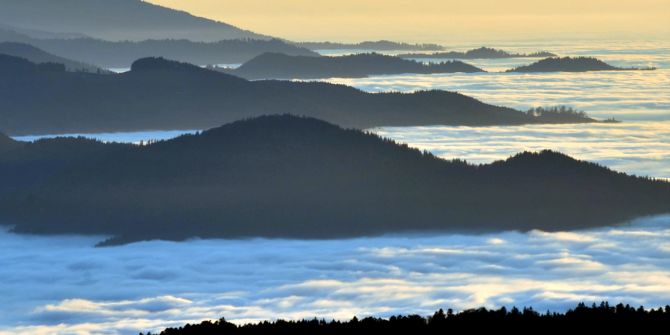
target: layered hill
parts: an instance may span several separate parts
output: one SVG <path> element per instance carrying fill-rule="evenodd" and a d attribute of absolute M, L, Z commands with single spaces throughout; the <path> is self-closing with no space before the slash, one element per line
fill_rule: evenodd
<path fill-rule="evenodd" d="M 26 59 L 34 63 L 54 63 L 63 64 L 68 71 L 92 72 L 97 73 L 104 73 L 109 72 L 96 66 L 68 59 L 48 53 L 40 49 L 28 44 L 12 42 L 0 42 L 0 54 L 18 57 Z"/>
<path fill-rule="evenodd" d="M 3 32 L 7 32 L 8 31 L 28 37 L 38 39 L 61 39 L 84 38 L 90 38 L 84 34 L 78 33 L 62 33 L 32 29 L 27 29 L 13 26 L 2 23 L 0 23 L 0 37 L 3 36 Z"/>
<path fill-rule="evenodd" d="M 435 91 L 371 94 L 343 85 L 282 81 L 251 81 L 188 64 L 157 58 L 147 58 L 136 61 L 129 72 L 121 74 L 103 75 L 81 73 L 33 71 L 28 61 L 7 56 L 0 64 L 8 62 L 7 68 L 14 67 L 13 74 L 0 77 L 0 126 L 10 135 L 27 135 L 144 130 L 206 129 L 235 120 L 267 114 L 289 113 L 315 117 L 348 127 L 365 128 L 381 126 L 444 125 L 505 125 L 543 123 L 580 123 L 597 121 L 580 114 L 526 113 L 509 108 L 493 106 L 454 92 Z M 15 63 L 23 64 L 16 68 Z"/>
<path fill-rule="evenodd" d="M 654 70 L 654 68 L 626 68 L 616 67 L 592 57 L 553 57 L 551 58 L 546 58 L 531 64 L 508 70 L 507 72 L 577 72 L 600 71 L 633 70 Z"/>
<path fill-rule="evenodd" d="M 0 4 L 0 22 L 25 29 L 39 30 L 57 33 L 81 33 L 92 37 L 109 40 L 132 40 L 136 41 L 150 39 L 187 39 L 195 41 L 214 41 L 245 38 L 264 39 L 269 37 L 238 28 L 228 24 L 194 16 L 185 12 L 163 7 L 139 0 L 8 0 L 2 0 Z"/>
<path fill-rule="evenodd" d="M 399 57 L 417 59 L 490 59 L 513 58 L 538 58 L 555 57 L 555 54 L 545 51 L 540 51 L 532 53 L 513 53 L 503 50 L 486 47 L 482 47 L 470 50 L 463 52 L 456 51 L 428 53 L 407 53 L 398 55 Z"/>
<path fill-rule="evenodd" d="M 291 56 L 278 53 L 265 53 L 243 64 L 237 69 L 218 69 L 224 72 L 248 79 L 314 79 L 338 77 L 364 77 L 372 75 L 386 75 L 407 73 L 426 74 L 466 72 L 486 72 L 474 66 L 458 61 L 452 61 L 433 64 L 425 64 L 396 57 L 372 53 L 333 57 L 319 57 Z"/>
<path fill-rule="evenodd" d="M 292 238 L 335 238 L 405 232 L 523 230 L 532 229 L 563 230 L 616 224 L 640 216 L 670 212 L 670 184 L 621 174 L 594 164 L 575 160 L 557 152 L 525 153 L 488 165 L 476 166 L 460 161 L 447 161 L 359 130 L 347 130 L 316 119 L 282 115 L 261 117 L 233 123 L 197 134 L 142 146 L 102 143 L 84 139 L 54 139 L 28 143 L 17 143 L 0 155 L 0 222 L 14 225 L 17 232 L 44 234 L 68 233 L 113 235 L 108 244 L 154 239 L 267 237 Z"/>
<path fill-rule="evenodd" d="M 36 38 L 20 31 L 0 26 L 0 42 L 15 42 L 33 45 L 50 53 L 89 64 L 93 64 L 106 68 L 127 68 L 136 60 L 144 57 L 159 56 L 200 65 L 213 64 L 239 64 L 247 61 L 261 54 L 269 52 L 283 53 L 288 55 L 319 56 L 316 52 L 290 44 L 278 39 L 240 39 L 224 40 L 213 42 L 197 42 L 181 39 L 171 39 L 132 41 L 109 41 L 87 37 L 57 38 Z"/>
<path fill-rule="evenodd" d="M 370 51 L 383 51 L 416 50 L 433 51 L 444 50 L 443 46 L 435 44 L 414 44 L 401 42 L 397 42 L 385 40 L 380 40 L 378 41 L 365 41 L 357 43 L 316 42 L 295 42 L 296 45 L 313 50 L 347 50 Z"/>

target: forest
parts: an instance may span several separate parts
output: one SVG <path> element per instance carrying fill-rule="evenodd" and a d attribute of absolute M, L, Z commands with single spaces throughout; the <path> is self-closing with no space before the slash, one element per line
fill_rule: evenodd
<path fill-rule="evenodd" d="M 437 63 L 425 64 L 392 56 L 383 55 L 375 53 L 361 54 L 333 57 L 292 56 L 276 53 L 265 53 L 243 64 L 237 69 L 219 69 L 224 72 L 248 79 L 312 79 L 338 77 L 364 77 L 374 75 L 386 75 L 410 73 L 423 74 L 452 73 L 459 72 L 463 73 L 486 72 L 482 69 L 460 61 L 448 61 Z"/>
<path fill-rule="evenodd" d="M 458 125 L 478 126 L 553 123 L 590 123 L 598 120 L 580 115 L 557 115 L 549 113 L 535 116 L 510 108 L 491 105 L 459 93 L 435 90 L 410 93 L 367 93 L 352 87 L 319 82 L 303 82 L 268 80 L 251 81 L 186 63 L 167 60 L 163 58 L 144 58 L 134 62 L 130 72 L 119 74 L 109 74 L 34 71 L 37 65 L 22 58 L 3 56 L 0 61 L 0 131 L 10 135 L 23 135 L 106 132 L 145 130 L 176 130 L 209 129 L 236 120 L 270 114 L 294 114 L 319 118 L 345 127 L 366 128 L 385 126 Z"/>
<path fill-rule="evenodd" d="M 589 306 L 582 303 L 564 313 L 537 311 L 530 307 L 521 309 L 514 307 L 510 309 L 503 307 L 494 310 L 483 308 L 467 310 L 456 313 L 450 309 L 445 312 L 441 309 L 428 318 L 419 315 L 395 316 L 388 318 L 367 317 L 360 319 L 355 317 L 348 321 L 342 321 L 317 319 L 294 321 L 279 320 L 237 325 L 222 318 L 216 321 L 204 321 L 199 324 L 188 324 L 179 328 L 169 328 L 155 335 L 208 335 L 241 334 L 245 335 L 266 334 L 300 334 L 323 335 L 358 334 L 437 334 L 487 332 L 524 332 L 543 333 L 549 329 L 553 332 L 571 332 L 580 333 L 590 331 L 619 333 L 623 328 L 638 333 L 644 331 L 655 332 L 666 328 L 670 323 L 670 306 L 647 309 L 641 306 L 637 308 L 619 303 L 615 307 L 606 302 Z"/>
<path fill-rule="evenodd" d="M 5 138 L 0 144 L 0 197 L 0 220 L 14 226 L 14 232 L 37 234 L 90 234 L 114 236 L 101 245 L 122 244 L 153 239 L 182 240 L 192 238 L 237 238 L 254 237 L 304 239 L 325 239 L 382 235 L 392 233 L 468 231 L 475 232 L 542 229 L 546 231 L 569 230 L 618 224 L 637 217 L 664 213 L 670 210 L 670 183 L 616 172 L 593 163 L 583 162 L 553 151 L 527 152 L 486 165 L 474 165 L 458 160 L 444 160 L 432 155 L 359 130 L 345 129 L 317 119 L 287 115 L 273 115 L 235 122 L 196 134 L 142 145 L 106 143 L 80 138 L 60 138 L 27 143 Z"/>

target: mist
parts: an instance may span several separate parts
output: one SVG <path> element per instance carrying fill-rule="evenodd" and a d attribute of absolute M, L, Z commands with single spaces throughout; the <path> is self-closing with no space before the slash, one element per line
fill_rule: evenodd
<path fill-rule="evenodd" d="M 0 294 L 5 312 L 0 315 L 0 334 L 40 334 L 63 333 L 128 334 L 224 317 L 237 323 L 278 318 L 296 319 L 317 317 L 343 319 L 370 315 L 383 316 L 412 313 L 427 315 L 440 308 L 466 309 L 475 307 L 530 306 L 540 311 L 562 311 L 580 302 L 621 302 L 648 307 L 664 306 L 670 298 L 670 215 L 636 220 L 616 227 L 582 231 L 549 233 L 540 231 L 469 235 L 448 234 L 391 236 L 341 240 L 315 241 L 253 239 L 247 240 L 194 240 L 180 243 L 156 241 L 109 248 L 93 248 L 103 237 L 57 236 L 39 237 L 0 232 Z"/>

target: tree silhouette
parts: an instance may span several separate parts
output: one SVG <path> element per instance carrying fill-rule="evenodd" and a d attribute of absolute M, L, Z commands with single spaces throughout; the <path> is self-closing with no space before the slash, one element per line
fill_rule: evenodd
<path fill-rule="evenodd" d="M 521 310 L 515 307 L 508 311 L 504 306 L 495 311 L 484 308 L 466 310 L 455 314 L 445 313 L 441 309 L 430 317 L 425 318 L 418 315 L 394 316 L 387 319 L 369 317 L 361 320 L 355 317 L 349 321 L 328 321 L 315 319 L 295 321 L 278 320 L 273 322 L 265 321 L 259 323 L 237 325 L 228 322 L 223 318 L 217 321 L 205 321 L 197 325 L 189 324 L 179 328 L 168 328 L 159 334 L 164 335 L 187 335 L 242 334 L 246 335 L 265 334 L 308 334 L 312 335 L 361 334 L 382 334 L 386 333 L 409 334 L 425 334 L 472 333 L 478 331 L 511 331 L 516 332 L 523 331 L 544 332 L 548 331 L 577 332 L 592 329 L 602 332 L 619 332 L 626 327 L 634 327 L 637 332 L 666 328 L 670 323 L 670 307 L 646 310 L 641 306 L 637 309 L 630 306 L 619 304 L 615 307 L 610 307 L 606 301 L 598 305 L 594 304 L 589 307 L 583 303 L 564 313 L 551 313 L 539 314 L 530 307 L 525 307 Z"/>

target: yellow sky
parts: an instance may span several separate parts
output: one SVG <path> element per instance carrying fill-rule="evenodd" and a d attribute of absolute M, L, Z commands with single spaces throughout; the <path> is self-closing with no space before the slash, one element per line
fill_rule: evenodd
<path fill-rule="evenodd" d="M 374 39 L 404 40 L 418 42 L 442 42 L 460 38 L 499 39 L 519 39 L 563 36 L 568 37 L 596 37 L 615 38 L 623 34 L 630 36 L 640 35 L 666 38 L 670 36 L 670 0 L 413 0 L 200 0 L 149 0 L 153 3 L 188 11 L 194 14 L 226 22 L 257 32 L 297 40 L 315 40 L 356 41 Z"/>

